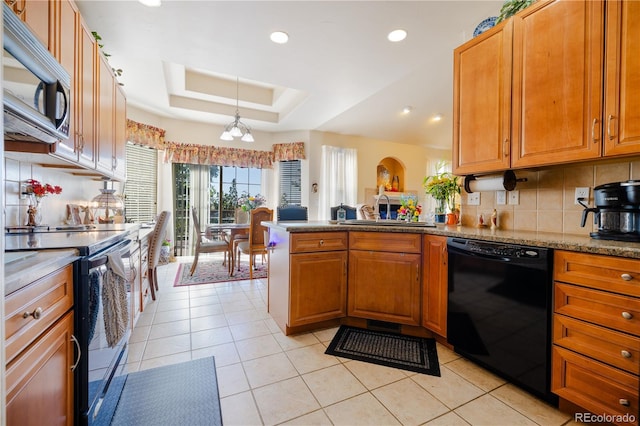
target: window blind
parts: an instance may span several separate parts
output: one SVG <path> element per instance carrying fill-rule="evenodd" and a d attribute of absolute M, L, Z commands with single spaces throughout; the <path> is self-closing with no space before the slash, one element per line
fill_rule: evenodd
<path fill-rule="evenodd" d="M 153 221 L 156 217 L 157 201 L 157 150 L 128 143 L 126 148 L 127 160 L 127 178 L 124 189 L 125 203 L 125 213 L 126 221 L 140 223 Z"/>
<path fill-rule="evenodd" d="M 282 161 L 279 163 L 280 171 L 280 205 L 288 204 L 301 205 L 301 160 L 293 160 L 291 161 Z"/>

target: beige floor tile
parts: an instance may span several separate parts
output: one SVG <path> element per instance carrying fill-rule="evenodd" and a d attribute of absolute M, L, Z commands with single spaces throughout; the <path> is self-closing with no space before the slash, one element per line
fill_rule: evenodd
<path fill-rule="evenodd" d="M 488 392 L 506 383 L 505 380 L 491 373 L 468 360 L 463 358 L 447 363 L 447 367 L 449 368 L 457 374 L 463 377 L 476 386 Z"/>
<path fill-rule="evenodd" d="M 465 426 L 470 425 L 466 421 L 459 416 L 453 412 L 449 412 L 441 416 L 426 423 L 425 426 Z"/>
<path fill-rule="evenodd" d="M 450 410 L 432 395 L 409 378 L 381 387 L 372 391 L 373 395 L 404 425 L 416 425 L 421 424 L 445 413 Z"/>
<path fill-rule="evenodd" d="M 259 321 L 233 325 L 229 327 L 231 331 L 234 340 L 242 340 L 261 336 L 266 335 L 270 335 L 271 333 L 265 321 Z"/>
<path fill-rule="evenodd" d="M 205 330 L 213 328 L 223 327 L 227 327 L 228 323 L 225 316 L 222 314 L 218 314 L 216 315 L 212 315 L 195 318 L 190 319 L 191 332 L 196 332 Z"/>
<path fill-rule="evenodd" d="M 271 334 L 250 339 L 247 339 L 235 342 L 240 358 L 244 361 L 282 352 L 282 350 L 275 339 Z"/>
<path fill-rule="evenodd" d="M 535 425 L 535 423 L 507 405 L 490 395 L 486 394 L 479 398 L 456 409 L 455 413 L 461 417 L 470 424 L 480 426 L 498 426 Z"/>
<path fill-rule="evenodd" d="M 246 392 L 234 395 L 223 398 L 220 399 L 223 424 L 227 426 L 238 426 L 261 425 L 262 421 L 251 392 Z"/>
<path fill-rule="evenodd" d="M 407 377 L 407 373 L 401 370 L 383 366 L 357 361 L 349 361 L 344 364 L 363 384 L 366 387 L 371 390 L 403 379 Z"/>
<path fill-rule="evenodd" d="M 129 343 L 143 342 L 148 339 L 150 330 L 151 330 L 151 326 L 147 325 L 148 326 L 144 326 L 137 324 L 136 325 L 129 338 Z"/>
<path fill-rule="evenodd" d="M 190 307 L 195 307 L 211 305 L 219 305 L 220 303 L 219 297 L 215 294 L 211 295 L 195 295 L 191 294 L 189 299 L 190 303 Z"/>
<path fill-rule="evenodd" d="M 331 328 L 314 331 L 313 334 L 317 337 L 320 342 L 330 342 L 335 336 L 338 330 L 338 327 L 335 327 Z"/>
<path fill-rule="evenodd" d="M 252 390 L 256 403 L 265 425 L 272 425 L 293 419 L 312 412 L 320 408 L 318 403 L 303 381 L 300 377 L 290 379 Z"/>
<path fill-rule="evenodd" d="M 148 312 L 144 312 L 140 314 L 136 323 L 136 327 L 143 326 L 149 326 L 152 324 L 154 320 L 155 312 L 150 311 Z"/>
<path fill-rule="evenodd" d="M 209 285 L 202 285 L 190 286 L 188 287 L 189 291 L 189 295 L 191 300 L 205 299 L 209 297 L 213 297 L 217 296 L 216 284 Z M 218 301 L 217 297 L 215 300 Z"/>
<path fill-rule="evenodd" d="M 253 389 L 298 376 L 298 372 L 283 352 L 275 354 L 246 361 L 242 363 L 251 387 Z"/>
<path fill-rule="evenodd" d="M 210 356 L 215 356 L 216 367 L 219 367 L 239 363 L 240 359 L 236 347 L 234 343 L 227 343 L 203 348 L 195 350 L 192 350 L 192 359 L 197 359 Z"/>
<path fill-rule="evenodd" d="M 230 325 L 234 325 L 261 320 L 265 320 L 270 318 L 266 311 L 259 311 L 252 309 L 250 310 L 225 313 L 227 320 Z"/>
<path fill-rule="evenodd" d="M 148 341 L 143 356 L 143 360 L 154 358 L 185 352 L 191 352 L 191 337 L 188 333 L 182 335 L 167 337 Z"/>
<path fill-rule="evenodd" d="M 193 318 L 208 316 L 225 313 L 222 306 L 222 304 L 215 304 L 207 305 L 191 307 L 187 312 Z"/>
<path fill-rule="evenodd" d="M 161 312 L 166 311 L 188 309 L 190 306 L 190 300 L 188 299 L 166 300 L 162 298 L 158 297 L 158 301 L 157 305 L 156 312 Z"/>
<path fill-rule="evenodd" d="M 190 321 L 187 319 L 184 320 L 155 324 L 151 326 L 151 330 L 149 334 L 149 340 L 183 334 L 186 334 L 190 332 Z"/>
<path fill-rule="evenodd" d="M 338 403 L 325 408 L 325 411 L 334 425 L 348 425 L 352 426 L 363 425 L 400 425 L 398 421 L 382 404 L 369 393 L 363 394 Z"/>
<path fill-rule="evenodd" d="M 319 343 L 316 344 L 287 351 L 286 353 L 300 374 L 304 374 L 313 371 L 328 367 L 334 365 L 339 364 L 339 360 L 334 356 L 325 354 L 326 347 Z"/>
<path fill-rule="evenodd" d="M 224 313 L 230 313 L 234 312 L 251 310 L 255 308 L 251 301 L 244 296 L 243 300 L 230 302 L 227 303 L 223 302 L 221 303 Z"/>
<path fill-rule="evenodd" d="M 445 364 L 458 359 L 462 357 L 450 349 L 439 343 L 436 343 L 436 347 L 438 356 L 438 360 L 440 364 Z"/>
<path fill-rule="evenodd" d="M 157 312 L 156 313 L 153 320 L 153 324 L 157 324 L 161 323 L 172 322 L 183 320 L 187 320 L 190 318 L 189 309 L 182 309 L 180 310 L 176 310 Z"/>
<path fill-rule="evenodd" d="M 494 390 L 489 394 L 493 396 L 521 413 L 538 424 L 547 426 L 562 425 L 571 419 L 571 415 L 562 413 L 547 403 L 522 390 L 511 384 L 507 384 Z"/>
<path fill-rule="evenodd" d="M 418 374 L 411 376 L 412 380 L 425 389 L 452 410 L 453 409 L 466 403 L 484 394 L 484 391 L 450 370 L 445 366 L 440 366 L 441 377 L 422 374 Z"/>
<path fill-rule="evenodd" d="M 330 367 L 304 374 L 302 377 L 305 382 L 320 404 L 324 407 L 366 392 L 367 390 L 343 365 L 339 364 Z"/>
<path fill-rule="evenodd" d="M 131 343 L 128 346 L 129 351 L 127 357 L 127 362 L 129 363 L 134 362 L 138 362 L 142 360 L 143 355 L 147 341 Z"/>
<path fill-rule="evenodd" d="M 291 336 L 287 336 L 278 329 L 273 334 L 280 345 L 285 351 L 293 349 L 300 348 L 320 343 L 316 336 L 312 333 L 308 333 L 295 335 Z M 269 321 L 265 321 L 265 323 L 271 331 L 270 323 Z"/>
<path fill-rule="evenodd" d="M 294 426 L 328 426 L 333 425 L 323 410 L 318 410 L 311 413 L 291 420 L 287 422 L 282 423 L 283 425 Z"/>
<path fill-rule="evenodd" d="M 161 356 L 156 358 L 144 359 L 141 361 L 139 370 L 144 370 L 157 367 L 185 362 L 191 360 L 191 352 L 184 352 L 165 356 Z"/>
<path fill-rule="evenodd" d="M 223 398 L 232 395 L 241 393 L 250 390 L 250 387 L 244 372 L 242 364 L 237 363 L 231 365 L 219 367 L 216 364 L 216 374 L 219 393 L 220 398 Z"/>
<path fill-rule="evenodd" d="M 195 350 L 210 346 L 213 346 L 233 342 L 233 338 L 230 329 L 227 327 L 220 327 L 191 333 L 191 348 Z"/>

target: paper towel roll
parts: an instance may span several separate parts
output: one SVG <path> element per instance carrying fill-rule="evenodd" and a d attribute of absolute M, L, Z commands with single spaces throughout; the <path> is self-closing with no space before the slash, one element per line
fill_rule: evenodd
<path fill-rule="evenodd" d="M 490 178 L 478 179 L 470 180 L 468 186 L 471 192 L 479 192 L 488 191 L 503 190 L 505 189 L 504 185 L 504 181 L 502 177 L 497 177 L 495 178 Z"/>

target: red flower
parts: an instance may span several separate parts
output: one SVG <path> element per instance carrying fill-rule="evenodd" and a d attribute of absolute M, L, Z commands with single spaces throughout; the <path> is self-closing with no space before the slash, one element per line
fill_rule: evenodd
<path fill-rule="evenodd" d="M 62 188 L 59 186 L 54 186 L 48 183 L 43 185 L 38 181 L 34 179 L 27 180 L 26 194 L 34 196 L 39 199 L 49 194 L 54 194 L 56 195 L 62 193 Z"/>

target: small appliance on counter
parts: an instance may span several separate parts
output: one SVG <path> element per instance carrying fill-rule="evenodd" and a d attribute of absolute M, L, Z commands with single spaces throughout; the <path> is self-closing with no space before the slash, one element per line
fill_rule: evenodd
<path fill-rule="evenodd" d="M 594 187 L 594 199 L 595 207 L 591 208 L 579 201 L 585 209 L 582 214 L 581 227 L 585 226 L 588 213 L 592 212 L 594 216 L 594 222 L 597 226 L 597 231 L 590 233 L 591 238 L 633 242 L 640 242 L 640 180 L 628 180 L 628 181 L 609 183 Z"/>

